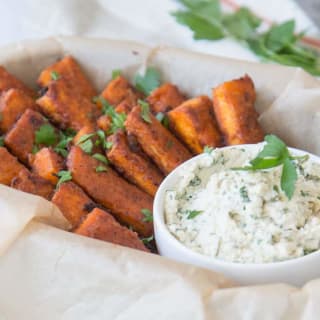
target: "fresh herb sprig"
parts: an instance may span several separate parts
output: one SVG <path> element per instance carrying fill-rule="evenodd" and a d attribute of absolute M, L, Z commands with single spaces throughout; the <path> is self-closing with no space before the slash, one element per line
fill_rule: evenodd
<path fill-rule="evenodd" d="M 295 20 L 290 20 L 280 24 L 274 24 L 265 32 L 260 32 L 261 19 L 254 14 L 247 7 L 242 7 L 233 13 L 223 13 L 218 0 L 177 0 L 184 6 L 184 10 L 179 10 L 172 13 L 177 22 L 190 28 L 193 32 L 194 39 L 198 40 L 202 39 L 211 40 L 217 40 L 228 37 L 232 38 L 249 48 L 254 53 L 259 56 L 264 60 L 273 61 L 284 65 L 300 67 L 314 75 L 320 76 L 320 56 L 313 50 L 305 47 L 299 42 L 304 33 L 295 34 Z"/>
<path fill-rule="evenodd" d="M 160 80 L 160 75 L 159 71 L 155 68 L 151 67 L 148 67 L 143 75 L 139 74 L 139 73 L 135 75 L 134 82 L 134 84 L 138 90 L 142 92 L 146 95 L 148 95 L 155 89 L 160 86 L 161 81 Z"/>
<path fill-rule="evenodd" d="M 144 101 L 139 99 L 138 102 L 141 108 L 141 118 L 146 122 L 150 124 L 152 124 L 152 121 L 150 117 L 150 107 L 148 103 Z"/>
<path fill-rule="evenodd" d="M 141 220 L 144 222 L 152 222 L 153 220 L 153 216 L 152 211 L 146 208 L 142 208 L 144 209 L 141 209 L 141 213 L 143 214 L 144 218 Z"/>
<path fill-rule="evenodd" d="M 65 182 L 73 180 L 72 179 L 72 175 L 71 171 L 64 170 L 60 170 L 62 171 L 59 171 L 57 175 L 59 178 L 59 180 L 56 187 L 58 188 L 61 184 Z"/>
<path fill-rule="evenodd" d="M 300 159 L 307 159 L 308 156 L 296 157 L 292 156 L 284 142 L 275 135 L 266 135 L 264 139 L 266 143 L 264 147 L 254 159 L 250 161 L 250 165 L 245 167 L 237 168 L 233 168 L 233 170 L 260 170 L 272 168 L 282 166 L 281 180 L 280 185 L 282 190 L 290 200 L 294 194 L 295 186 L 298 177 L 296 167 L 294 161 Z"/>

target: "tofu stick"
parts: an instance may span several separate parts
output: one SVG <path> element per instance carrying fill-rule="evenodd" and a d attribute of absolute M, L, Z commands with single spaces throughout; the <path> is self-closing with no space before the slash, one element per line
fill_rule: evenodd
<path fill-rule="evenodd" d="M 162 172 L 166 175 L 168 174 L 181 163 L 191 158 L 191 154 L 159 121 L 149 112 L 148 116 L 150 120 L 149 123 L 142 118 L 142 111 L 140 106 L 135 106 L 128 116 L 125 125 L 128 132 L 136 137 L 143 150 L 157 165 Z"/>
<path fill-rule="evenodd" d="M 168 113 L 170 128 L 189 148 L 193 153 L 198 154 L 202 152 L 205 146 L 217 147 L 221 145 L 222 138 L 214 117 L 212 108 L 212 104 L 210 100 L 207 96 L 201 96 L 186 101 L 179 106 Z"/>
<path fill-rule="evenodd" d="M 88 195 L 92 197 L 96 202 L 100 203 L 112 212 L 117 219 L 124 224 L 130 226 L 141 235 L 147 237 L 151 235 L 153 231 L 152 222 L 146 218 L 144 214 L 145 210 L 152 211 L 152 197 L 139 189 L 122 178 L 111 168 L 87 154 L 85 154 L 78 146 L 73 146 L 67 159 L 67 165 L 72 175 L 73 181 L 82 187 Z"/>
<path fill-rule="evenodd" d="M 112 215 L 105 211 L 97 208 L 96 208 L 91 212 L 90 212 L 78 228 L 74 232 L 77 234 L 97 239 L 132 248 L 144 251 L 149 252 L 149 251 L 143 244 L 136 233 L 121 225 L 116 221 Z"/>
<path fill-rule="evenodd" d="M 107 152 L 107 156 L 110 161 L 118 171 L 122 174 L 131 182 L 135 184 L 144 191 L 148 193 L 149 195 L 154 196 L 156 191 L 164 177 L 158 169 L 152 164 L 148 158 L 142 156 L 142 155 L 131 150 L 125 133 L 119 130 L 114 134 L 107 139 L 113 143 L 111 147 Z"/>
<path fill-rule="evenodd" d="M 227 82 L 224 83 L 213 89 L 213 105 L 215 114 L 220 128 L 225 137 L 225 140 L 228 145 L 245 144 L 257 143 L 264 140 L 264 133 L 258 121 L 258 116 L 259 116 L 254 107 L 256 97 L 254 85 L 250 77 L 246 75 L 245 77 Z"/>

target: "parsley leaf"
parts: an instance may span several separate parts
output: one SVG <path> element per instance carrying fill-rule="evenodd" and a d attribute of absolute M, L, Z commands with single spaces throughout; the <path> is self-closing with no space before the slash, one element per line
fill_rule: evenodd
<path fill-rule="evenodd" d="M 112 70 L 112 78 L 113 80 L 117 78 L 117 77 L 121 75 L 121 70 L 119 69 L 114 69 L 116 70 Z"/>
<path fill-rule="evenodd" d="M 304 33 L 295 34 L 295 20 L 286 21 L 280 24 L 274 24 L 266 31 L 259 27 L 262 20 L 246 7 L 241 7 L 232 13 L 225 13 L 221 11 L 221 8 L 218 0 L 177 0 L 184 6 L 184 10 L 177 11 L 172 14 L 175 18 L 177 22 L 186 26 L 193 31 L 193 38 L 198 39 L 217 40 L 226 37 L 232 38 L 248 48 L 254 53 L 259 56 L 264 60 L 276 62 L 285 65 L 300 67 L 312 74 L 318 76 L 320 75 L 320 55 L 317 51 L 305 47 L 299 43 Z"/>
<path fill-rule="evenodd" d="M 137 89 L 147 95 L 148 95 L 155 89 L 160 86 L 160 74 L 158 70 L 152 67 L 148 67 L 144 75 L 136 74 L 134 78 L 134 83 Z"/>
<path fill-rule="evenodd" d="M 77 144 L 85 153 L 90 154 L 92 153 L 93 145 L 93 143 L 91 139 L 89 139 L 81 143 L 77 143 Z"/>
<path fill-rule="evenodd" d="M 54 145 L 57 141 L 57 135 L 53 126 L 47 123 L 48 124 L 43 124 L 35 133 L 35 143 L 39 145 L 41 144 L 46 146 L 50 146 Z"/>
<path fill-rule="evenodd" d="M 295 188 L 295 184 L 297 180 L 297 173 L 296 168 L 293 162 L 297 157 L 291 156 L 287 147 L 283 141 L 274 135 L 267 135 L 265 138 L 266 143 L 262 150 L 258 154 L 254 159 L 250 161 L 250 166 L 239 168 L 233 168 L 233 170 L 256 170 L 267 169 L 275 167 L 282 165 L 281 182 L 281 188 L 289 199 L 291 199 L 294 193 Z M 305 156 L 297 158 L 305 158 Z"/>
<path fill-rule="evenodd" d="M 187 210 L 186 214 L 187 213 L 188 214 L 187 219 L 192 219 L 194 218 L 203 212 L 202 210 Z"/>
<path fill-rule="evenodd" d="M 204 153 L 211 154 L 214 149 L 213 147 L 206 145 L 203 150 Z"/>
<path fill-rule="evenodd" d="M 51 74 L 51 79 L 55 81 L 59 79 L 60 77 L 59 73 L 55 71 L 51 71 L 50 76 Z"/>
<path fill-rule="evenodd" d="M 170 127 L 169 126 L 169 120 L 168 116 L 164 113 L 162 112 L 158 112 L 155 117 L 156 117 L 157 120 L 166 128 Z"/>
<path fill-rule="evenodd" d="M 98 153 L 97 153 L 92 156 L 92 157 L 97 160 L 103 163 L 108 165 L 109 163 L 108 159 L 103 155 Z"/>
<path fill-rule="evenodd" d="M 141 213 L 145 216 L 144 217 L 142 221 L 145 222 L 152 222 L 153 220 L 153 216 L 152 211 L 146 208 L 142 208 L 144 209 L 141 209 Z"/>
<path fill-rule="evenodd" d="M 109 169 L 107 167 L 103 165 L 100 165 L 96 167 L 95 171 L 98 173 L 103 172 L 105 172 Z"/>
<path fill-rule="evenodd" d="M 141 118 L 146 122 L 152 124 L 152 121 L 150 117 L 150 108 L 148 103 L 144 101 L 139 99 L 138 102 L 141 108 Z"/>
<path fill-rule="evenodd" d="M 62 183 L 72 180 L 72 175 L 70 171 L 62 170 L 63 171 L 58 172 L 57 176 L 60 178 L 57 184 L 57 187 L 59 187 Z"/>
<path fill-rule="evenodd" d="M 154 236 L 153 235 L 149 236 L 151 237 L 141 238 L 141 240 L 144 244 L 148 244 L 154 240 Z"/>

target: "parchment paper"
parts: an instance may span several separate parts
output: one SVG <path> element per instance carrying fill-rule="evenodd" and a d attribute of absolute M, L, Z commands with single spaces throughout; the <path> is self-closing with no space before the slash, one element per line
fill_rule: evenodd
<path fill-rule="evenodd" d="M 320 314 L 320 279 L 312 281 L 300 289 L 283 284 L 249 287 L 230 287 L 236 285 L 219 274 L 191 266 L 180 264 L 152 254 L 148 254 L 72 234 L 60 229 L 67 229 L 68 225 L 58 210 L 50 202 L 0 185 L 0 319 L 18 320 L 63 319 L 179 319 L 318 319 Z M 75 38 L 57 38 L 25 43 L 2 49 L 0 53 L 0 64 L 4 64 L 11 72 L 33 86 L 41 69 L 67 53 L 77 58 L 99 91 L 110 78 L 112 69 L 122 69 L 129 78 L 148 63 L 161 69 L 163 80 L 175 82 L 187 95 L 210 94 L 211 88 L 220 83 L 247 73 L 253 78 L 257 91 L 257 108 L 261 115 L 261 122 L 266 131 L 276 133 L 292 145 L 320 155 L 320 144 L 318 140 L 320 132 L 320 85 L 317 80 L 298 69 L 248 63 L 192 53 L 170 48 L 150 48 L 135 43 Z"/>

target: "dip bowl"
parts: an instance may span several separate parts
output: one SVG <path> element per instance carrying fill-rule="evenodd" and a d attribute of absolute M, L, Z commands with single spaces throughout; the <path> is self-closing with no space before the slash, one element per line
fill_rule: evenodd
<path fill-rule="evenodd" d="M 203 255 L 190 249 L 180 242 L 169 230 L 165 222 L 165 214 L 164 210 L 165 194 L 167 190 L 173 190 L 175 186 L 181 177 L 181 173 L 185 171 L 187 166 L 191 163 L 199 161 L 200 158 L 207 155 L 201 154 L 182 164 L 169 174 L 161 184 L 155 196 L 153 211 L 154 217 L 154 229 L 157 246 L 160 254 L 168 258 L 181 262 L 194 265 L 215 271 L 221 273 L 242 285 L 249 285 L 282 282 L 298 286 L 302 286 L 307 282 L 320 276 L 320 249 L 314 252 L 301 257 L 291 259 L 278 262 L 258 263 L 247 263 L 227 262 L 216 258 Z M 298 150 L 293 148 L 289 148 L 290 153 L 295 156 L 302 156 L 308 154 L 310 160 L 320 164 L 320 158 L 304 151 Z M 244 145 L 225 147 L 222 149 L 229 148 L 253 148 L 258 152 L 261 148 L 262 144 L 254 144 L 252 145 Z"/>

